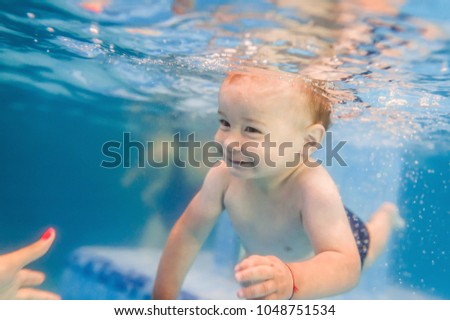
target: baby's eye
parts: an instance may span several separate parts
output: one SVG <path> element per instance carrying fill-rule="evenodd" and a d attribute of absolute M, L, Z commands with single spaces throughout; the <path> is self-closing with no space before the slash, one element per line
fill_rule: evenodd
<path fill-rule="evenodd" d="M 223 119 L 220 119 L 219 121 L 221 126 L 227 127 L 231 127 L 230 126 L 229 122 Z"/>
<path fill-rule="evenodd" d="M 246 132 L 253 133 L 261 133 L 261 131 L 253 127 L 246 127 L 245 130 Z"/>

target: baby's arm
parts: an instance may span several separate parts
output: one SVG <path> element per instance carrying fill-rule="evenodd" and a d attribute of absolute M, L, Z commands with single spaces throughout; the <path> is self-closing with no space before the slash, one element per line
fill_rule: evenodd
<path fill-rule="evenodd" d="M 331 178 L 326 174 L 318 178 L 310 179 L 308 183 L 302 187 L 304 203 L 302 207 L 302 217 L 304 229 L 308 236 L 315 253 L 314 257 L 303 262 L 289 263 L 298 292 L 294 293 L 294 298 L 310 299 L 331 296 L 351 289 L 358 283 L 361 270 L 359 254 L 356 245 L 339 193 Z"/>
<path fill-rule="evenodd" d="M 191 201 L 190 203 L 171 231 L 160 261 L 153 291 L 153 299 L 176 299 L 182 286 L 183 281 L 188 270 L 192 264 L 196 255 L 213 227 L 223 209 L 223 195 L 227 185 L 227 174 L 225 164 L 222 162 L 219 166 L 211 169 L 208 173 L 200 190 Z"/>

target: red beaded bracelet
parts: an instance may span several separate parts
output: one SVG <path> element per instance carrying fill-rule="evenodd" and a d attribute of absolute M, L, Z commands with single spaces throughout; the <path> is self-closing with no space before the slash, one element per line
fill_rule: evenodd
<path fill-rule="evenodd" d="M 287 263 L 286 265 L 289 270 L 290 271 L 293 283 L 293 287 L 291 296 L 290 296 L 289 300 L 291 300 L 295 293 L 298 292 L 298 288 L 295 284 L 295 281 L 293 273 L 291 269 Z"/>

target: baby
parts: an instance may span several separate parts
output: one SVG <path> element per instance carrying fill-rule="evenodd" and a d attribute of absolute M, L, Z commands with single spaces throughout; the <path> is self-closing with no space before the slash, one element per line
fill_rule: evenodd
<path fill-rule="evenodd" d="M 220 125 L 215 138 L 223 147 L 223 159 L 209 171 L 200 190 L 192 200 L 173 228 L 161 258 L 153 292 L 154 299 L 176 299 L 186 274 L 199 250 L 222 212 L 226 209 L 245 249 L 246 257 L 235 266 L 235 279 L 242 285 L 236 296 L 246 299 L 310 299 L 330 296 L 352 289 L 358 282 L 362 268 L 371 264 L 383 250 L 392 230 L 402 222 L 395 205 L 390 203 L 383 204 L 374 214 L 366 225 L 343 206 L 337 187 L 325 169 L 309 156 L 321 141 L 330 122 L 330 102 L 299 77 L 261 72 L 236 71 L 228 74 L 220 89 L 218 114 Z"/>

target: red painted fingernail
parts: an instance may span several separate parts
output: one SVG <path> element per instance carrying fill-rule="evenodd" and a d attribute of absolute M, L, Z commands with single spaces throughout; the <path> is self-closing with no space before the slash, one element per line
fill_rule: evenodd
<path fill-rule="evenodd" d="M 53 228 L 49 228 L 49 230 L 48 228 L 42 236 L 41 235 L 41 240 L 45 240 L 49 239 L 54 232 L 54 229 Z"/>

